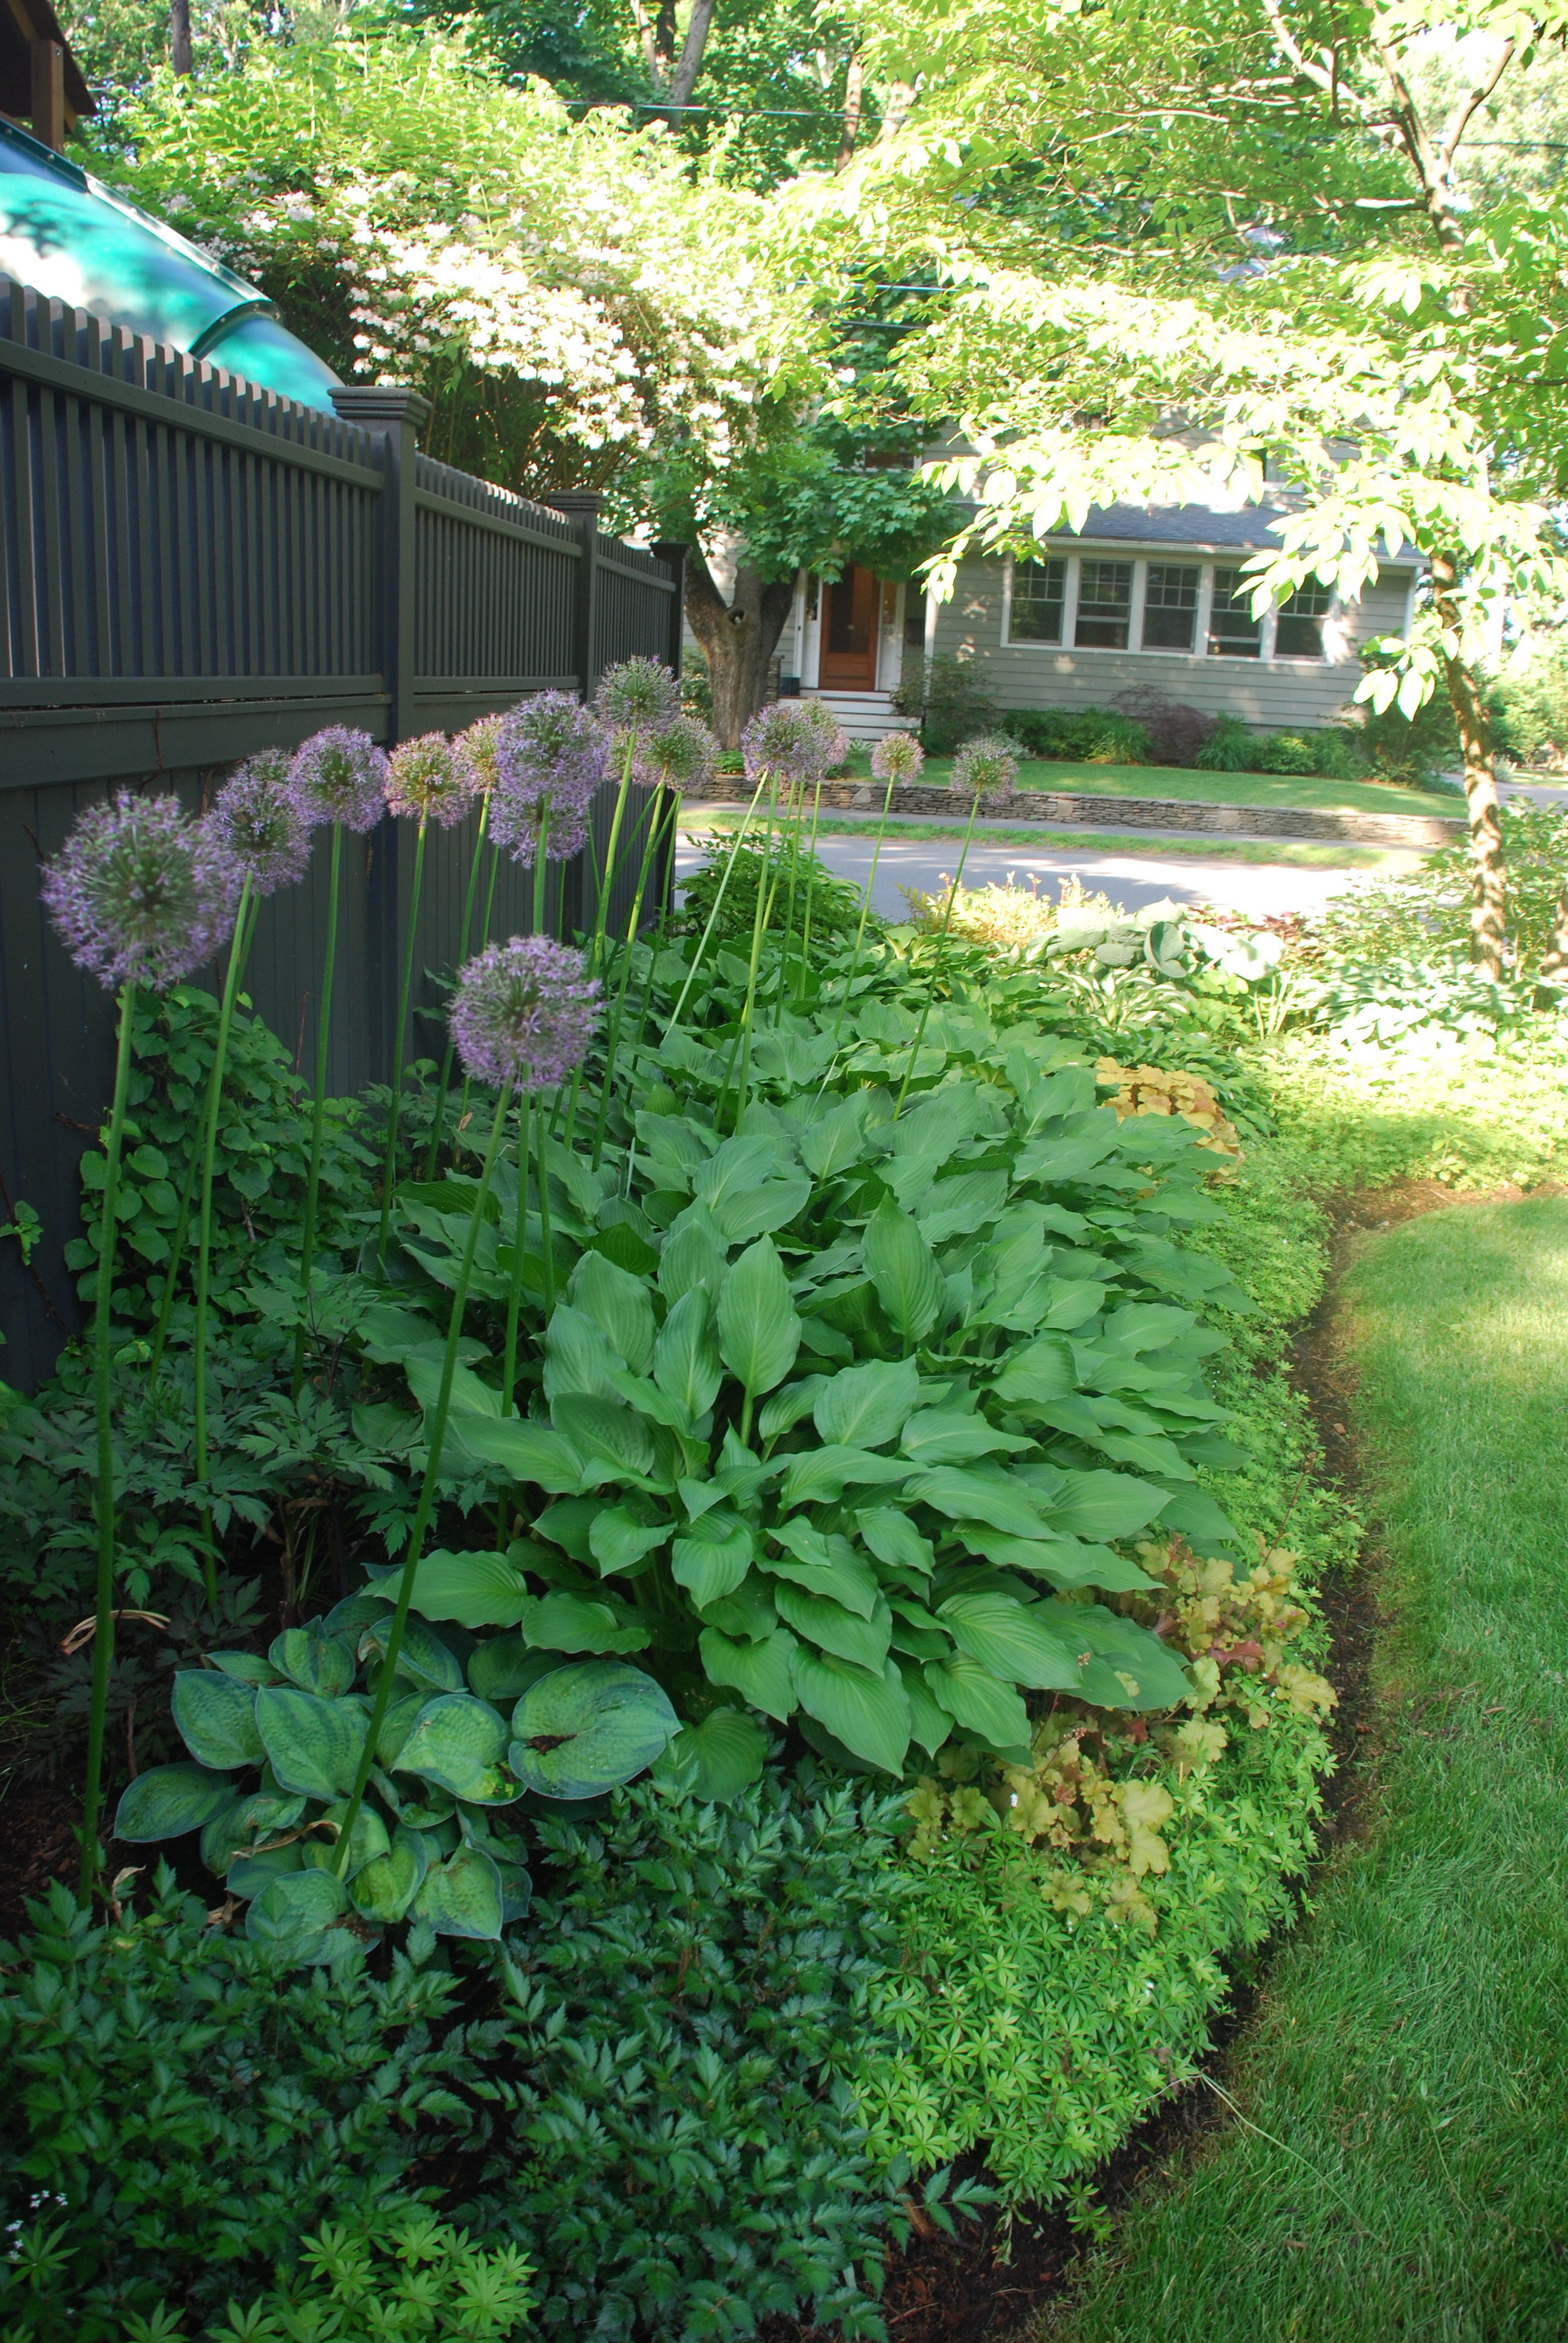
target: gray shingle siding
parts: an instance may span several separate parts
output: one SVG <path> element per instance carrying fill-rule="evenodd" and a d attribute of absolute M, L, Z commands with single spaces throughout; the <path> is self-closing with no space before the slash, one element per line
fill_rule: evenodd
<path fill-rule="evenodd" d="M 1127 689 L 1151 688 L 1211 714 L 1229 713 L 1264 729 L 1321 726 L 1341 715 L 1361 681 L 1360 647 L 1372 638 L 1403 632 L 1412 569 L 1386 568 L 1359 605 L 1346 606 L 1336 617 L 1340 655 L 1333 660 L 1251 659 L 1174 652 L 1084 649 L 1003 642 L 1005 565 L 990 560 L 962 564 L 952 599 L 937 607 L 935 651 L 971 657 L 986 669 L 1001 707 L 1026 709 L 1103 708 Z M 1202 515 L 1207 534 L 1202 548 L 1191 537 L 1171 538 L 1155 525 L 1161 517 L 1138 510 L 1129 515 L 1129 528 L 1113 535 L 1107 524 L 1121 516 L 1096 515 L 1093 539 L 1083 544 L 1088 558 L 1102 545 L 1124 560 L 1141 549 L 1179 546 L 1192 562 L 1201 563 L 1208 548 L 1221 549 L 1254 541 L 1217 536 L 1219 527 L 1231 523 L 1266 528 L 1267 515 Z M 1256 542 L 1277 543 L 1264 533 Z"/>

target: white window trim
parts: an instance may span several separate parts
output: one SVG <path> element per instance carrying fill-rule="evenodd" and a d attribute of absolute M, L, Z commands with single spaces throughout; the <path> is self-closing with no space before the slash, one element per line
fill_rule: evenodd
<path fill-rule="evenodd" d="M 1014 639 L 1011 631 L 1014 557 L 1004 558 L 1000 649 L 1074 659 L 1142 658 L 1206 666 L 1219 662 L 1251 670 L 1282 664 L 1307 670 L 1315 663 L 1296 658 L 1281 662 L 1277 649 L 1278 605 L 1271 603 L 1261 618 L 1257 658 L 1209 651 L 1216 568 L 1241 567 L 1240 560 L 1182 559 L 1181 548 L 1173 548 L 1170 555 L 1126 555 L 1097 549 L 1087 558 L 1096 560 L 1129 560 L 1132 568 L 1128 645 L 1123 649 L 1075 643 L 1083 554 L 1045 554 L 1041 558 L 1064 558 L 1066 566 L 1060 642 L 1048 643 L 1033 639 Z M 1200 578 L 1191 649 L 1186 652 L 1142 643 L 1148 568 L 1157 558 L 1161 566 L 1199 568 Z M 1342 618 L 1343 607 L 1336 592 L 1325 618 Z M 1317 665 L 1334 666 L 1326 647 Z"/>

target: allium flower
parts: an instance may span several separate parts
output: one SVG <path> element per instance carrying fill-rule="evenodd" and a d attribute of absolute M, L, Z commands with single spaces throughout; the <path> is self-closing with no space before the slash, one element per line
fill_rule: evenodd
<path fill-rule="evenodd" d="M 393 813 L 411 819 L 429 819 L 441 827 L 452 827 L 469 809 L 471 790 L 467 774 L 444 735 L 434 733 L 399 743 L 389 755 L 385 802 Z"/>
<path fill-rule="evenodd" d="M 207 836 L 249 877 L 254 893 L 264 897 L 302 879 L 308 866 L 311 850 L 309 826 L 289 787 L 289 758 L 286 751 L 270 749 L 240 765 L 218 792 L 203 824 Z"/>
<path fill-rule="evenodd" d="M 1003 734 L 982 734 L 963 744 L 954 759 L 950 784 L 955 791 L 983 799 L 1009 794 L 1016 779 L 1020 758 L 1016 744 Z"/>
<path fill-rule="evenodd" d="M 638 761 L 649 785 L 687 790 L 705 784 L 713 777 L 719 748 L 709 729 L 696 719 L 679 714 L 661 730 L 643 743 Z"/>
<path fill-rule="evenodd" d="M 670 669 L 660 662 L 642 658 L 635 658 L 606 669 L 597 690 L 595 705 L 603 721 L 623 740 L 628 734 L 635 739 L 664 729 L 679 710 L 679 686 Z"/>
<path fill-rule="evenodd" d="M 499 738 L 504 718 L 499 714 L 478 719 L 451 742 L 454 759 L 463 774 L 466 787 L 472 797 L 487 796 L 497 785 L 499 778 L 498 758 Z"/>
<path fill-rule="evenodd" d="M 779 699 L 762 709 L 745 729 L 741 744 L 747 775 L 755 781 L 767 773 L 784 784 L 814 783 L 845 759 L 849 742 L 826 704 L 819 699 Z"/>
<path fill-rule="evenodd" d="M 488 946 L 460 970 L 449 1021 L 454 1041 L 468 1075 L 497 1087 L 534 1091 L 557 1085 L 572 1073 L 585 1057 L 598 1018 L 598 980 L 585 979 L 583 955 L 546 937 L 530 936 Z"/>
<path fill-rule="evenodd" d="M 373 828 L 385 810 L 387 759 L 367 733 L 332 726 L 309 738 L 296 753 L 290 769 L 289 784 L 304 815 L 312 822 L 342 822 L 352 830 L 363 832 Z"/>
<path fill-rule="evenodd" d="M 114 800 L 92 807 L 81 816 L 61 852 L 46 866 L 42 898 L 74 960 L 112 990 L 126 982 L 165 990 L 212 957 L 230 934 L 241 880 L 237 865 L 201 825 L 188 821 L 173 796 L 147 799 L 122 790 Z"/>
<path fill-rule="evenodd" d="M 895 730 L 884 736 L 873 746 L 870 756 L 871 771 L 876 778 L 900 784 L 912 783 L 918 779 L 924 763 L 924 751 L 915 735 Z"/>
<path fill-rule="evenodd" d="M 610 739 L 598 715 L 569 694 L 551 690 L 523 700 L 502 719 L 497 747 L 498 784 L 492 800 L 490 836 L 525 867 L 534 864 L 547 816 L 546 860 L 561 861 L 578 853 L 587 840 L 588 808 L 608 770 Z"/>

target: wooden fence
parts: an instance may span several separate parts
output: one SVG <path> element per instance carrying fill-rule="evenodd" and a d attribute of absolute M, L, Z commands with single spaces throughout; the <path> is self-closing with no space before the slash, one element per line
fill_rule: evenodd
<path fill-rule="evenodd" d="M 387 744 L 432 729 L 450 731 L 543 688 L 591 693 L 605 665 L 638 654 L 679 663 L 679 549 L 644 553 L 603 535 L 592 495 L 536 504 L 424 457 L 416 445 L 427 404 L 411 391 L 346 387 L 336 417 L 302 407 L 0 277 L 0 1223 L 23 1199 L 41 1215 L 47 1234 L 26 1272 L 14 1241 L 0 1241 L 0 1378 L 30 1389 L 81 1316 L 61 1248 L 79 1230 L 77 1162 L 104 1110 L 112 1077 L 112 1002 L 66 959 L 38 905 L 39 863 L 58 850 L 80 810 L 118 785 L 171 790 L 195 809 L 233 762 L 266 746 L 292 747 L 328 723 L 352 725 Z M 387 1079 L 409 893 L 411 837 L 389 818 L 351 849 L 335 1005 L 330 1080 L 340 1092 Z M 307 1063 L 327 897 L 324 851 L 305 882 L 266 905 L 246 981 L 256 1008 Z M 431 838 L 416 965 L 444 971 L 455 959 L 473 832 L 470 823 Z M 532 880 L 508 865 L 498 888 L 493 932 L 528 928 Z M 551 901 L 570 928 L 585 908 L 581 861 L 561 867 Z M 623 869 L 610 916 L 628 916 L 631 880 Z M 604 790 L 594 825 L 602 847 L 614 792 Z"/>

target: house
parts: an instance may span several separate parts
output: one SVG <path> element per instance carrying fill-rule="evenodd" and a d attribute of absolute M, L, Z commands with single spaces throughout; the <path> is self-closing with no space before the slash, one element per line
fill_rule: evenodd
<path fill-rule="evenodd" d="M 805 694 L 826 698 L 851 738 L 874 739 L 901 723 L 891 704 L 906 650 L 971 659 L 984 671 L 1003 709 L 1104 708 L 1127 690 L 1153 689 L 1211 714 L 1231 713 L 1261 730 L 1320 727 L 1340 716 L 1361 680 L 1360 649 L 1371 639 L 1408 631 L 1419 568 L 1413 557 L 1385 564 L 1359 603 L 1347 604 L 1314 580 L 1256 619 L 1243 566 L 1253 553 L 1276 547 L 1281 507 L 1116 506 L 1092 512 L 1081 532 L 1065 532 L 1045 543 L 1038 559 L 971 558 L 960 566 L 953 598 L 940 603 L 916 584 L 877 578 L 853 567 L 834 583 L 803 577 L 780 646 L 781 672 Z"/>

